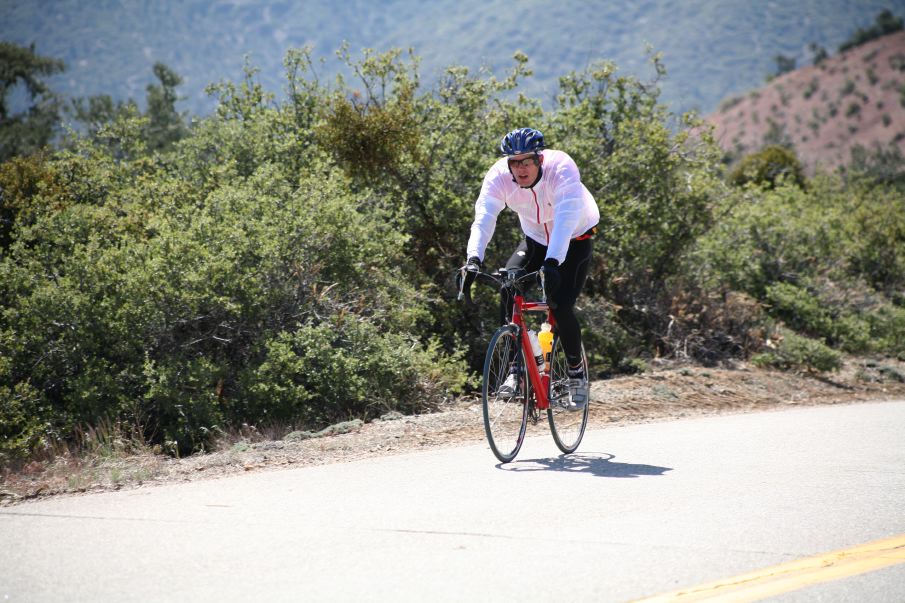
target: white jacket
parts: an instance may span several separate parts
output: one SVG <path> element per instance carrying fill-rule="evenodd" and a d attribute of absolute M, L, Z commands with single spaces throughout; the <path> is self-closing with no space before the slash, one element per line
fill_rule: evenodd
<path fill-rule="evenodd" d="M 506 206 L 518 213 L 521 227 L 526 236 L 547 247 L 547 258 L 554 258 L 562 263 L 565 259 L 571 239 L 581 235 L 599 223 L 599 210 L 593 197 L 581 181 L 578 167 L 569 155 L 562 151 L 544 150 L 541 180 L 532 188 L 522 188 L 515 182 L 508 168 L 507 157 L 500 158 L 490 169 L 484 179 L 481 191 L 475 205 L 475 216 L 467 247 L 467 257 L 478 257 L 482 262 L 486 248 L 494 233 L 497 217 Z"/>

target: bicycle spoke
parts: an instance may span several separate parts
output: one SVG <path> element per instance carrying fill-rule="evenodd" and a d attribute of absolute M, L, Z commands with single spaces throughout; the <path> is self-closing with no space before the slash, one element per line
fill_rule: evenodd
<path fill-rule="evenodd" d="M 524 373 L 524 360 L 514 327 L 502 327 L 492 337 L 485 360 L 484 381 L 482 391 L 485 430 L 489 444 L 496 457 L 503 462 L 508 462 L 515 458 L 522 444 L 527 423 L 527 413 L 528 385 Z M 508 391 L 504 386 L 513 386 Z M 513 366 L 518 370 L 513 374 Z M 516 375 L 511 380 L 509 375 Z"/>
<path fill-rule="evenodd" d="M 575 451 L 580 443 L 586 429 L 589 413 L 589 404 L 585 405 L 584 409 L 579 411 L 569 410 L 570 398 L 566 354 L 558 338 L 554 342 L 551 358 L 549 395 L 550 399 L 550 405 L 547 412 L 551 432 L 558 449 L 567 454 Z M 582 350 L 585 374 L 589 374 L 587 361 Z"/>

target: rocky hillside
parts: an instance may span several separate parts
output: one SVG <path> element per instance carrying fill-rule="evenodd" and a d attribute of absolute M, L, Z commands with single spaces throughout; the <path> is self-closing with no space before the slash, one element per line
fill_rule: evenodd
<path fill-rule="evenodd" d="M 769 143 L 791 144 L 810 171 L 834 168 L 849 162 L 852 148 L 859 145 L 869 149 L 894 143 L 905 155 L 905 32 L 897 32 L 825 59 L 817 65 L 800 68 L 777 77 L 764 87 L 724 101 L 718 110 L 705 119 L 714 125 L 717 138 L 724 150 L 736 157 L 755 151 Z"/>

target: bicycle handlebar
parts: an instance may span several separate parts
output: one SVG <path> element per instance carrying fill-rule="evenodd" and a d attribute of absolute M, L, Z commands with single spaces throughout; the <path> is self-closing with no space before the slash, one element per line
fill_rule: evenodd
<path fill-rule="evenodd" d="M 525 283 L 536 282 L 539 276 L 542 294 L 542 302 L 546 304 L 546 297 L 544 293 L 544 275 L 542 271 L 537 271 L 525 273 L 520 269 L 508 270 L 503 268 L 491 273 L 480 271 L 474 272 L 476 281 L 489 285 L 496 286 L 501 290 L 508 288 L 516 289 L 519 293 L 524 293 Z M 466 268 L 464 265 L 460 270 L 458 301 L 464 300 L 470 305 L 474 305 L 471 295 L 470 287 L 466 290 L 465 285 Z"/>

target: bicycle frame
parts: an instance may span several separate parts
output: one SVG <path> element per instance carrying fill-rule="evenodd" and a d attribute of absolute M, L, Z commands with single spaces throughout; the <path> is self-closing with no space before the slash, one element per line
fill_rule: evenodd
<path fill-rule="evenodd" d="M 548 392 L 549 388 L 549 375 L 540 373 L 537 364 L 533 362 L 534 354 L 523 314 L 527 312 L 547 312 L 547 321 L 550 325 L 555 327 L 556 323 L 552 312 L 546 302 L 538 301 L 527 301 L 522 294 L 515 294 L 513 298 L 513 309 L 510 323 L 515 325 L 519 328 L 521 344 L 524 351 L 524 358 L 533 360 L 526 362 L 526 370 L 532 386 L 532 391 L 535 397 L 535 406 L 537 410 L 546 410 L 549 406 Z"/>
<path fill-rule="evenodd" d="M 555 330 L 556 322 L 553 313 L 545 299 L 538 301 L 528 301 L 520 290 L 514 286 L 512 290 L 513 308 L 509 324 L 515 325 L 519 329 L 521 345 L 524 352 L 524 357 L 533 360 L 526 363 L 525 369 L 531 384 L 531 389 L 534 395 L 534 410 L 547 410 L 549 406 L 548 392 L 550 383 L 549 375 L 540 373 L 537 364 L 533 361 L 534 355 L 524 317 L 525 312 L 547 312 L 546 320 Z M 523 274 L 516 278 L 511 274 L 503 280 L 498 280 L 497 276 L 481 272 L 477 274 L 476 279 L 501 287 L 505 287 L 513 281 L 540 274 L 541 285 L 543 291 L 543 273 L 536 273 Z M 471 303 L 470 293 L 464 290 L 461 285 L 464 281 L 465 270 L 463 266 L 458 299 L 465 298 L 467 302 Z"/>

